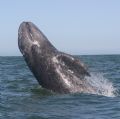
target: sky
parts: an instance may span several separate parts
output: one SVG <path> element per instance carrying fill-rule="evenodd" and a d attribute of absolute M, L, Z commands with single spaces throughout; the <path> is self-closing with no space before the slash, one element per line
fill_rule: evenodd
<path fill-rule="evenodd" d="M 30 21 L 37 25 L 41 31 L 45 34 L 51 43 L 59 50 L 68 53 L 77 55 L 108 54 L 120 54 L 120 0 L 1 0 L 0 3 L 0 56 L 17 56 L 21 55 L 21 54 L 18 48 L 18 29 L 21 22 L 26 21 Z"/>

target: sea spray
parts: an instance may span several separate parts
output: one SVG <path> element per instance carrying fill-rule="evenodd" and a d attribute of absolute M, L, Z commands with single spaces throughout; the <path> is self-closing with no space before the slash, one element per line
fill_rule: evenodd
<path fill-rule="evenodd" d="M 89 87 L 87 91 L 87 93 L 95 94 L 100 95 L 111 97 L 115 97 L 117 95 L 116 92 L 117 94 L 117 89 L 114 87 L 112 82 L 103 76 L 102 73 L 91 73 L 91 77 L 85 77 L 86 83 L 85 82 L 86 87 Z"/>

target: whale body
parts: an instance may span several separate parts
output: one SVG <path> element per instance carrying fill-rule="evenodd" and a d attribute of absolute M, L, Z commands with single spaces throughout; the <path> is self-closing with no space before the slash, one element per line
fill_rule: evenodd
<path fill-rule="evenodd" d="M 33 74 L 36 78 L 39 83 L 42 87 L 57 93 L 68 93 L 81 92 L 87 89 L 87 88 L 85 85 L 86 81 L 85 80 L 86 75 L 88 78 L 90 75 L 90 74 L 87 70 L 86 66 L 77 58 L 71 55 L 61 52 L 54 47 L 48 40 L 46 36 L 31 22 L 23 22 L 22 24 L 21 22 L 18 32 L 18 45 L 21 52 L 28 66 Z"/>

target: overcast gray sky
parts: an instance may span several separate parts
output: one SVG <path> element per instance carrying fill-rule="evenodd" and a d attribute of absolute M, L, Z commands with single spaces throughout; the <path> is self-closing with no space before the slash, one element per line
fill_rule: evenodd
<path fill-rule="evenodd" d="M 14 55 L 21 55 L 18 48 L 17 42 L 18 28 L 21 22 L 24 21 L 31 21 L 37 25 L 43 32 L 53 44 L 55 47 L 62 51 L 73 54 L 120 54 L 120 0 L 18 0 L 1 0 L 0 3 L 0 16 L 1 14 L 0 21 L 0 54 L 1 56 Z"/>

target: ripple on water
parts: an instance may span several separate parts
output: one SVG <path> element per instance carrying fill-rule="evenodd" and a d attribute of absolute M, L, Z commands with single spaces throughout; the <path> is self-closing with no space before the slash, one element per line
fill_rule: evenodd
<path fill-rule="evenodd" d="M 25 63 L 21 57 L 0 57 L 0 119 L 62 119 L 97 119 L 113 119 L 111 118 L 119 119 L 120 117 L 120 96 L 114 97 L 107 97 L 102 95 L 92 94 L 77 93 L 75 94 L 66 94 L 62 95 L 56 94 L 41 88 L 38 84 L 36 80 L 28 69 L 28 68 Z M 118 94 L 120 90 L 119 78 L 120 76 L 119 70 L 120 72 L 120 56 L 114 57 L 116 56 L 112 56 L 112 60 L 110 56 L 82 56 L 82 57 L 89 67 L 92 72 L 102 72 L 109 81 L 108 82 L 106 81 L 106 85 L 108 85 L 110 81 L 114 87 L 118 89 Z M 105 64 L 101 64 L 101 63 L 101 62 Z M 103 82 L 103 86 L 105 85 Z M 111 68 L 114 67 L 114 69 Z"/>

